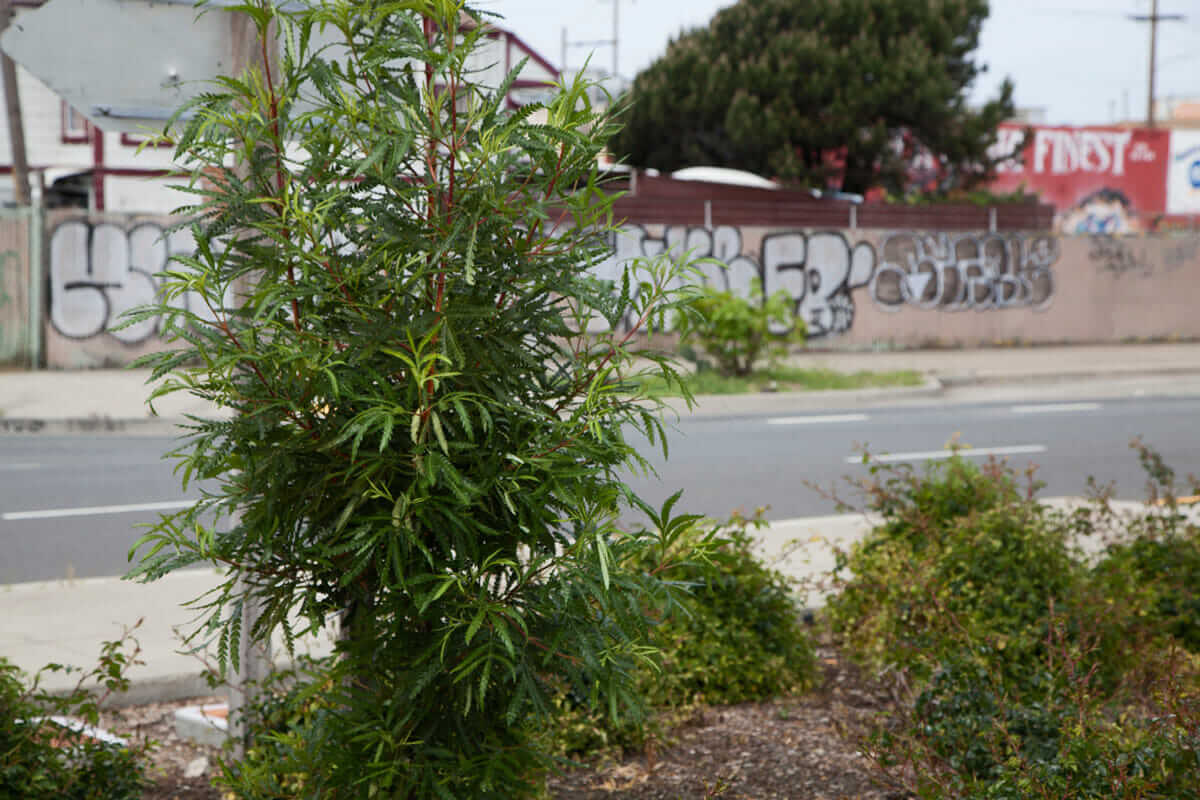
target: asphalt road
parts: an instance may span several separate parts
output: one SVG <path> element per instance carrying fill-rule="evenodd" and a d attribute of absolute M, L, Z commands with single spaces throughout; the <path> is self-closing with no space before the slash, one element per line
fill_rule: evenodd
<path fill-rule="evenodd" d="M 948 442 L 957 437 L 980 460 L 988 453 L 1003 454 L 1014 467 L 1038 464 L 1037 477 L 1046 483 L 1042 496 L 1083 495 L 1088 476 L 1116 485 L 1118 498 L 1137 499 L 1144 495 L 1145 477 L 1128 442 L 1139 435 L 1181 474 L 1200 471 L 1200 397 L 1060 400 L 1037 404 L 1001 402 L 959 405 L 936 404 L 816 411 L 774 416 L 689 417 L 678 422 L 668 462 L 654 456 L 660 477 L 633 476 L 630 483 L 655 506 L 677 489 L 685 490 L 680 508 L 721 518 L 735 509 L 769 505 L 768 519 L 780 519 L 834 513 L 836 504 L 810 487 L 839 487 L 846 499 L 853 499 L 841 476 L 864 477 L 861 448 L 880 458 L 920 463 L 941 457 Z M 157 511 L 185 501 L 176 476 L 160 455 L 172 446 L 171 438 L 112 435 L 93 436 L 0 435 L 0 583 L 122 574 L 127 569 L 126 552 L 141 533 L 137 526 L 155 520 Z"/>
<path fill-rule="evenodd" d="M 680 508 L 721 518 L 738 508 L 751 513 L 756 506 L 768 506 L 767 519 L 784 519 L 837 512 L 837 502 L 826 496 L 833 489 L 844 501 L 862 501 L 850 483 L 870 477 L 861 459 L 865 450 L 877 463 L 922 463 L 944 457 L 952 440 L 969 447 L 960 452 L 983 463 L 990 454 L 1021 470 L 1036 464 L 1035 478 L 1045 484 L 1040 497 L 1086 495 L 1089 475 L 1102 485 L 1112 483 L 1119 499 L 1144 499 L 1147 479 L 1129 442 L 1137 436 L 1158 451 L 1180 476 L 1200 472 L 1200 398 L 1140 399 L 1073 400 L 1049 403 L 997 403 L 814 411 L 788 416 L 685 419 L 671 442 L 670 460 L 654 459 L 660 478 L 635 476 L 630 484 L 654 506 L 678 489 L 685 490 Z"/>

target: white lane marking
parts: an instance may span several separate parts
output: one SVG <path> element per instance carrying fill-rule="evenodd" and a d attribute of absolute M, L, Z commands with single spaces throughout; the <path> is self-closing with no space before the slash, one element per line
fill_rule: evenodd
<path fill-rule="evenodd" d="M 948 458 L 956 454 L 966 457 L 973 457 L 998 456 L 1042 453 L 1047 451 L 1047 446 L 1038 444 L 972 448 L 962 448 L 954 450 L 921 451 L 905 453 L 888 453 L 876 455 L 872 454 L 870 458 L 872 462 L 884 463 L 917 460 L 927 460 Z M 850 456 L 845 459 L 848 464 L 862 463 L 862 456 Z"/>
<path fill-rule="evenodd" d="M 7 512 L 0 515 L 0 519 L 7 521 L 42 519 L 126 513 L 149 511 L 160 511 L 182 509 L 192 505 L 197 501 L 191 500 L 135 504 L 86 507 Z"/>
<path fill-rule="evenodd" d="M 8 464 L 0 464 L 0 471 L 17 471 L 34 470 L 42 468 L 43 465 L 39 463 L 12 463 Z"/>
<path fill-rule="evenodd" d="M 841 415 L 823 415 L 768 418 L 767 425 L 794 425 L 860 422 L 869 420 L 868 414 L 843 414 Z"/>
<path fill-rule="evenodd" d="M 1065 413 L 1095 411 L 1102 408 L 1100 403 L 1091 402 L 1087 403 L 1046 404 L 1026 405 L 1016 405 L 1011 407 L 1011 412 L 1017 414 L 1056 413 Z"/>

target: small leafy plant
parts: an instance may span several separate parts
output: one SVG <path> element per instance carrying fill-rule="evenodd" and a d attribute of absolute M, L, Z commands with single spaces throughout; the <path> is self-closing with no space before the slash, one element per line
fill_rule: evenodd
<path fill-rule="evenodd" d="M 752 373 L 756 363 L 765 356 L 772 360 L 786 353 L 788 345 L 804 343 L 806 329 L 804 323 L 794 312 L 794 303 L 783 289 L 764 299 L 760 280 L 754 279 L 748 297 L 706 286 L 699 290 L 699 296 L 691 302 L 689 313 L 679 316 L 681 343 L 689 348 L 698 345 L 703 352 L 715 361 L 717 370 L 724 376 L 746 376 Z"/>
<path fill-rule="evenodd" d="M 148 785 L 146 757 L 155 744 L 145 739 L 123 746 L 89 736 L 81 725 L 97 726 L 102 705 L 111 694 L 128 689 L 127 669 L 137 662 L 137 645 L 128 632 L 122 639 L 103 643 L 98 666 L 81 676 L 73 690 L 62 694 L 39 688 L 43 673 L 52 672 L 75 673 L 76 669 L 53 663 L 40 670 L 27 685 L 18 667 L 0 657 L 0 797 L 15 800 L 138 800 Z"/>
<path fill-rule="evenodd" d="M 689 590 L 676 611 L 665 616 L 654 632 L 664 655 L 660 668 L 643 671 L 643 695 L 655 706 L 680 707 L 695 703 L 730 704 L 766 699 L 810 687 L 815 679 L 815 656 L 787 577 L 765 565 L 755 550 L 751 531 L 766 524 L 759 513 L 752 518 L 736 515 L 719 528 L 720 544 L 705 561 L 669 557 L 665 563 L 674 564 L 659 574 Z M 697 527 L 675 544 L 680 556 L 702 543 L 707 533 Z"/>

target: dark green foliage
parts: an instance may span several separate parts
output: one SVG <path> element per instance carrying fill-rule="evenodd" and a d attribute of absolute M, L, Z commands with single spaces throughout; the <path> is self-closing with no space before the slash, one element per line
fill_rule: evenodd
<path fill-rule="evenodd" d="M 901 693 L 908 700 L 890 720 L 882 720 L 863 744 L 897 784 L 921 798 L 1193 798 L 1200 759 L 1200 660 L 1187 651 L 1197 618 L 1189 609 L 1198 532 L 1169 507 L 1122 521 L 1103 504 L 1071 514 L 1052 512 L 1016 490 L 1016 475 L 995 464 L 982 469 L 957 456 L 917 477 L 911 470 L 877 469 L 868 494 L 884 522 L 839 562 L 851 574 L 841 594 L 830 599 L 829 619 L 855 658 L 905 676 Z M 1093 566 L 1074 548 L 1074 537 L 1115 529 L 1117 540 Z M 1158 482 L 1165 476 L 1153 457 L 1148 464 Z"/>
<path fill-rule="evenodd" d="M 136 659 L 136 646 L 132 653 L 125 651 L 128 637 L 104 644 L 98 666 L 81 677 L 75 689 L 62 695 L 39 688 L 40 672 L 27 687 L 20 671 L 6 659 L 0 658 L 0 797 L 10 800 L 138 800 L 149 783 L 146 776 L 146 755 L 153 743 L 143 741 L 124 747 L 98 741 L 51 721 L 49 717 L 70 717 L 94 726 L 98 723 L 101 700 L 110 693 L 128 689 L 126 670 Z M 75 670 L 55 664 L 46 666 L 41 672 L 71 672 Z M 97 681 L 101 695 L 94 695 L 86 684 Z"/>
<path fill-rule="evenodd" d="M 635 165 L 671 171 L 689 165 L 716 165 L 738 168 L 796 183 L 825 189 L 827 180 L 842 171 L 841 190 L 858 193 L 879 185 L 902 194 L 906 161 L 920 147 L 928 148 L 942 164 L 944 188 L 971 185 L 987 174 L 991 164 L 985 152 L 994 141 L 996 125 L 1013 114 L 1012 83 L 1004 82 L 998 97 L 977 110 L 968 107 L 967 90 L 982 70 L 972 58 L 988 8 L 987 0 L 742 0 L 717 13 L 707 28 L 688 31 L 672 42 L 663 56 L 637 76 L 628 99 L 624 129 L 613 139 L 613 149 Z"/>
<path fill-rule="evenodd" d="M 1123 592 L 1139 597 L 1145 614 L 1163 625 L 1166 631 L 1194 653 L 1200 653 L 1200 530 L 1193 525 L 1161 537 L 1140 537 L 1130 542 L 1111 545 L 1104 559 L 1095 569 L 1097 578 L 1107 586 L 1109 593 Z"/>
<path fill-rule="evenodd" d="M 1200 766 L 1200 709 L 1194 691 L 1159 685 L 1170 694 L 1171 703 L 1152 718 L 1124 712 L 1089 685 L 1086 674 L 1071 674 L 1070 664 L 1032 663 L 1023 679 L 999 678 L 989 667 L 994 654 L 983 648 L 955 653 L 916 698 L 911 710 L 877 729 L 867 742 L 868 752 L 895 777 L 907 773 L 909 779 L 896 781 L 921 798 L 1016 800 L 1028 798 L 1156 798 L 1182 800 L 1195 797 L 1195 777 Z"/>
<path fill-rule="evenodd" d="M 698 344 L 704 353 L 715 360 L 718 371 L 724 376 L 747 376 L 753 372 L 757 361 L 765 354 L 771 361 L 786 353 L 789 344 L 802 344 L 805 337 L 805 324 L 794 314 L 794 303 L 783 289 L 764 299 L 760 281 L 754 279 L 748 297 L 706 286 L 702 287 L 690 307 L 691 313 L 680 315 L 680 336 L 685 348 Z"/>
<path fill-rule="evenodd" d="M 872 510 L 884 515 L 883 523 L 848 553 L 839 556 L 838 567 L 855 575 L 829 602 L 828 617 L 835 631 L 861 656 L 876 666 L 901 667 L 927 676 L 947 651 L 958 648 L 958 632 L 965 627 L 981 639 L 990 639 L 1015 662 L 1037 651 L 1043 631 L 1040 625 L 1052 603 L 1070 593 L 1077 568 L 1070 555 L 1060 519 L 1021 497 L 1014 476 L 993 464 L 983 469 L 960 456 L 931 464 L 923 477 L 906 468 L 887 469 L 871 488 Z"/>
<path fill-rule="evenodd" d="M 662 653 L 660 665 L 642 667 L 637 677 L 638 690 L 648 705 L 668 720 L 698 705 L 720 705 L 764 700 L 809 688 L 816 677 L 814 652 L 786 577 L 765 565 L 755 550 L 750 530 L 765 524 L 759 516 L 749 519 L 737 515 L 722 526 L 694 526 L 667 552 L 641 554 L 632 568 L 656 573 L 687 593 L 671 596 L 675 603 L 655 609 L 661 621 L 655 626 L 653 641 Z M 619 745 L 626 749 L 641 746 L 658 731 L 656 724 L 647 728 L 635 723 L 614 726 L 598 714 L 590 713 L 582 698 L 567 694 L 560 699 L 561 715 L 550 735 L 555 749 L 564 754 L 585 754 Z M 702 560 L 689 556 L 700 548 L 710 554 Z M 721 537 L 712 549 L 714 531 Z"/>
<path fill-rule="evenodd" d="M 755 552 L 749 529 L 764 524 L 759 517 L 751 520 L 736 516 L 721 529 L 722 542 L 707 561 L 682 560 L 659 574 L 691 589 L 677 610 L 667 615 L 655 631 L 656 644 L 664 651 L 661 670 L 645 670 L 641 683 L 646 700 L 656 706 L 679 707 L 692 703 L 727 704 L 766 699 L 810 686 L 815 676 L 814 653 L 786 577 L 766 566 Z M 680 540 L 681 555 L 700 541 L 699 530 Z"/>
<path fill-rule="evenodd" d="M 614 520 L 631 498 L 617 471 L 645 464 L 626 436 L 630 428 L 660 446 L 664 432 L 657 406 L 621 389 L 637 362 L 672 381 L 673 367 L 661 355 L 633 350 L 633 332 L 592 337 L 585 328 L 594 316 L 635 320 L 634 330 L 660 329 L 690 297 L 687 267 L 664 259 L 633 263 L 616 287 L 591 277 L 611 218 L 611 199 L 598 185 L 597 157 L 614 126 L 591 108 L 583 82 L 566 87 L 544 108 L 507 109 L 505 85 L 484 85 L 488 56 L 471 57 L 487 30 L 453 0 L 275 5 L 264 0 L 242 7 L 262 37 L 279 30 L 279 63 L 224 79 L 187 109 L 192 118 L 177 136 L 177 160 L 192 172 L 194 255 L 176 259 L 163 278 L 163 303 L 136 311 L 132 320 L 162 314 L 165 336 L 181 349 L 145 358 L 169 391 L 187 391 L 232 414 L 195 423 L 176 455 L 183 480 L 208 479 L 206 496 L 195 507 L 165 518 L 140 544 L 142 579 L 198 563 L 222 566 L 226 581 L 198 603 L 204 614 L 195 639 L 216 642 L 222 669 L 236 661 L 241 634 L 256 642 L 337 627 L 337 657 L 296 691 L 320 691 L 320 703 L 296 719 L 280 756 L 291 794 L 308 797 L 518 797 L 535 789 L 546 760 L 528 738 L 529 722 L 546 718 L 563 684 L 612 717 L 637 713 L 633 679 L 639 664 L 653 656 L 645 613 L 671 589 L 653 575 L 623 568 L 648 547 L 666 548 L 687 526 L 663 514 L 651 530 L 619 530 Z M 231 789 L 246 797 L 276 796 L 274 767 L 227 772 Z M 249 631 L 241 630 L 244 590 L 264 609 Z"/>

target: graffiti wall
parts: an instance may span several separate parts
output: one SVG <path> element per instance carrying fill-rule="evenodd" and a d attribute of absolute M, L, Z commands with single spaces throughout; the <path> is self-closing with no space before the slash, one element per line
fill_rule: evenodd
<path fill-rule="evenodd" d="M 791 297 L 812 341 L 838 346 L 985 345 L 1000 341 L 1051 342 L 1118 341 L 1127 338 L 1200 337 L 1200 316 L 1192 311 L 1200 299 L 1200 237 L 1061 236 L 1045 233 L 935 233 L 856 230 L 801 231 L 746 227 L 633 226 L 625 227 L 612 241 L 614 256 L 596 269 L 598 277 L 616 280 L 620 265 L 634 257 L 690 253 L 693 258 L 710 258 L 720 263 L 701 265 L 706 284 L 745 295 L 754 279 L 760 280 L 767 294 L 783 289 Z"/>
<path fill-rule="evenodd" d="M 713 261 L 700 266 L 705 283 L 745 295 L 757 279 L 769 295 L 781 289 L 789 295 L 814 344 L 856 347 L 874 346 L 979 345 L 1013 341 L 1054 343 L 1118 341 L 1128 338 L 1200 337 L 1200 236 L 1114 236 L 1103 234 L 1064 236 L 1047 233 L 960 233 L 868 230 L 779 229 L 755 226 L 627 225 L 611 238 L 613 255 L 594 269 L 598 277 L 617 281 L 621 265 L 634 257 L 690 254 Z M 152 318 L 121 330 L 117 326 L 124 311 L 153 300 L 159 288 L 154 275 L 165 267 L 172 254 L 189 252 L 194 244 L 188 231 L 170 231 L 166 219 L 60 214 L 47 221 L 46 363 L 53 368 L 116 366 L 161 347 L 160 319 Z M 24 245 L 9 247 L 0 223 L 0 336 L 11 337 L 19 327 L 6 312 L 24 302 L 25 282 L 16 265 L 28 258 Z M 193 296 L 180 300 L 199 315 L 208 313 Z"/>
<path fill-rule="evenodd" d="M 155 275 L 165 269 L 172 254 L 190 254 L 195 244 L 189 231 L 172 231 L 166 218 L 103 216 L 54 215 L 48 221 L 48 308 L 45 336 L 46 363 L 50 368 L 85 368 L 124 365 L 145 353 L 164 348 L 160 335 L 160 319 L 152 318 L 124 328 L 119 326 L 124 312 L 155 300 L 159 286 Z M 188 296 L 180 300 L 200 315 L 208 313 L 197 297 Z"/>
<path fill-rule="evenodd" d="M 30 220 L 27 214 L 16 212 L 0 214 L 0 364 L 29 364 L 31 345 L 30 296 L 31 274 L 29 225 Z"/>

